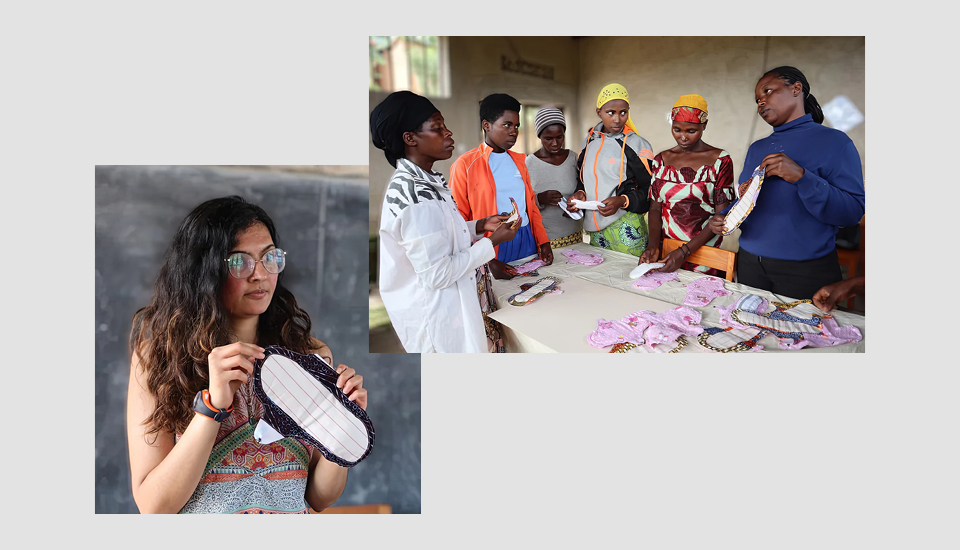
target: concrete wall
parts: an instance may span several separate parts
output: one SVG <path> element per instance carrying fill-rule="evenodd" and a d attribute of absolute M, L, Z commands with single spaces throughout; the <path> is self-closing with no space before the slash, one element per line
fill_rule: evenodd
<path fill-rule="evenodd" d="M 668 120 L 669 110 L 680 95 L 695 93 L 702 95 L 708 102 L 710 120 L 703 138 L 707 143 L 727 150 L 734 159 L 735 176 L 739 177 L 748 146 L 751 142 L 773 131 L 756 113 L 755 84 L 766 70 L 783 65 L 793 65 L 804 73 L 818 102 L 823 105 L 839 94 L 846 95 L 865 114 L 865 54 L 864 37 L 597 37 L 579 39 L 581 57 L 579 99 L 581 117 L 577 126 L 583 131 L 597 123 L 596 97 L 602 87 L 611 82 L 618 82 L 626 87 L 630 95 L 631 115 L 641 135 L 650 141 L 656 152 L 675 146 Z M 865 148 L 864 123 L 848 131 L 864 160 Z"/>
<path fill-rule="evenodd" d="M 596 96 L 604 85 L 616 81 L 626 86 L 631 96 L 631 114 L 641 134 L 650 141 L 656 152 L 676 145 L 670 134 L 667 116 L 674 102 L 681 94 L 698 93 L 707 99 L 711 118 L 703 139 L 709 144 L 726 149 L 732 156 L 738 177 L 749 143 L 773 131 L 756 113 L 754 93 L 756 82 L 767 69 L 782 65 L 792 65 L 804 72 L 821 106 L 838 94 L 847 95 L 865 116 L 865 37 L 535 37 L 512 38 L 490 37 L 449 37 L 452 99 L 432 100 L 442 112 L 458 146 L 453 158 L 479 144 L 478 101 L 491 92 L 503 92 L 516 96 L 521 102 L 566 103 L 576 106 L 568 116 L 567 148 L 577 149 L 585 130 L 596 123 Z M 371 234 L 377 231 L 384 187 L 393 171 L 379 150 L 370 145 Z M 501 71 L 501 54 L 555 67 L 555 81 Z M 865 162 L 865 127 L 863 123 L 848 132 Z M 370 110 L 388 94 L 370 92 Z M 452 160 L 435 165 L 435 169 L 447 175 Z"/>

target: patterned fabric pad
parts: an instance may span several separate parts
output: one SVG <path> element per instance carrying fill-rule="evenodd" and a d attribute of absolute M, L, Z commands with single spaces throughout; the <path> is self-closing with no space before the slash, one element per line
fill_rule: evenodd
<path fill-rule="evenodd" d="M 349 399 L 336 385 L 339 374 L 317 355 L 300 354 L 278 346 L 269 346 L 264 350 L 265 358 L 256 360 L 254 366 L 254 392 L 264 405 L 263 420 L 283 436 L 305 439 L 318 448 L 327 460 L 346 467 L 352 467 L 365 458 L 373 447 L 375 436 L 374 426 L 365 411 Z"/>
<path fill-rule="evenodd" d="M 735 231 L 749 215 L 752 211 L 755 205 L 761 187 L 764 179 L 764 169 L 758 166 L 753 173 L 752 178 L 747 188 L 737 200 L 728 212 L 724 220 L 723 235 L 729 235 Z"/>

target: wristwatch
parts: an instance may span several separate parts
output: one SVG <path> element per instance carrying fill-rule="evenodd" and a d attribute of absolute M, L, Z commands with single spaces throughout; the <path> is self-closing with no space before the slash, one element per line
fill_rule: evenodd
<path fill-rule="evenodd" d="M 218 422 L 222 422 L 230 416 L 233 409 L 232 404 L 229 409 L 217 409 L 211 404 L 208 390 L 204 389 L 196 394 L 193 404 L 193 410 L 198 413 L 213 419 Z"/>

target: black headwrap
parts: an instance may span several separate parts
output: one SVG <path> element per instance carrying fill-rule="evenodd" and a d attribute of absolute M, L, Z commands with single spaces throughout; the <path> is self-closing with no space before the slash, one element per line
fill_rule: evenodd
<path fill-rule="evenodd" d="M 404 153 L 403 133 L 417 130 L 425 121 L 439 111 L 427 98 L 408 91 L 398 91 L 391 94 L 373 109 L 370 116 L 370 125 L 373 145 L 382 150 L 391 166 L 396 167 L 397 159 L 402 158 Z"/>
<path fill-rule="evenodd" d="M 486 120 L 492 123 L 501 116 L 504 111 L 515 111 L 519 113 L 521 106 L 520 102 L 511 96 L 503 93 L 496 93 L 488 96 L 481 101 L 480 106 L 480 115 L 481 121 Z"/>

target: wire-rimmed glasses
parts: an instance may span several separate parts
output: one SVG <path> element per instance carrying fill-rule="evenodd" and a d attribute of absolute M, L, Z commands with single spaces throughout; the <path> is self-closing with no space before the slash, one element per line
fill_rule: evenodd
<path fill-rule="evenodd" d="M 244 279 L 250 277 L 254 272 L 257 262 L 262 263 L 266 271 L 273 274 L 278 274 L 284 270 L 286 259 L 286 252 L 279 248 L 275 248 L 268 251 L 259 259 L 255 259 L 249 254 L 242 252 L 236 252 L 232 254 L 224 260 L 227 264 L 229 274 L 233 277 L 239 279 Z"/>

